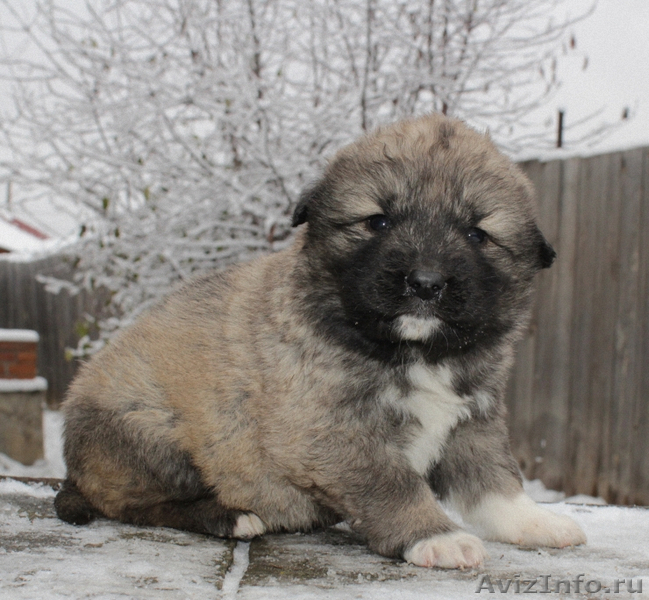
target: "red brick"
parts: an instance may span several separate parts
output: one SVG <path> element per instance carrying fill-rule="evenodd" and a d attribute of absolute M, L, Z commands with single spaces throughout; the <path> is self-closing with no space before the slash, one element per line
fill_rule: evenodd
<path fill-rule="evenodd" d="M 38 343 L 34 342 L 22 342 L 0 341 L 0 352 L 9 351 L 16 351 L 20 352 L 24 351 L 31 352 L 36 352 Z"/>
<path fill-rule="evenodd" d="M 8 374 L 8 378 L 23 379 L 31 379 L 36 377 L 36 365 L 32 363 L 16 363 L 9 365 Z"/>
<path fill-rule="evenodd" d="M 36 342 L 1 341 L 0 344 L 0 378 L 7 379 L 17 378 L 18 379 L 30 379 L 36 377 L 37 350 L 38 346 Z"/>

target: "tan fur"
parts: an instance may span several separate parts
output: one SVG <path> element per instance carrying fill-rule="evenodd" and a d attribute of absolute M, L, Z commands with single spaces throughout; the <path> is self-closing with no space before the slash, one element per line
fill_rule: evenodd
<path fill-rule="evenodd" d="M 449 532 L 457 529 L 440 507 L 434 495 L 460 497 L 467 511 L 493 490 L 513 496 L 522 489 L 507 443 L 502 398 L 514 342 L 527 322 L 532 275 L 539 269 L 537 244 L 545 243 L 535 226 L 531 187 L 525 177 L 483 136 L 447 118 L 433 115 L 384 128 L 337 152 L 312 195 L 306 194 L 296 211 L 296 224 L 307 221 L 290 249 L 214 275 L 207 275 L 179 289 L 120 335 L 82 369 L 65 401 L 68 486 L 57 500 L 58 513 L 71 522 L 85 522 L 94 512 L 129 522 L 175 526 L 219 535 L 305 529 L 347 518 L 378 553 L 401 556 L 423 539 L 426 547 L 446 547 Z M 435 260 L 451 251 L 469 261 L 479 252 L 508 283 L 499 301 L 509 312 L 502 334 L 483 347 L 468 334 L 447 357 L 439 341 L 428 348 L 426 338 L 438 334 L 440 320 L 407 315 L 377 342 L 356 330 L 371 331 L 372 323 L 345 306 L 347 285 L 336 280 L 348 255 L 379 238 L 367 219 L 385 211 L 409 215 L 394 252 L 411 252 L 417 265 Z M 464 230 L 446 222 L 482 226 L 493 240 L 474 251 L 463 238 Z M 373 355 L 373 351 L 407 353 L 395 360 Z M 405 330 L 418 344 L 397 339 Z M 487 464 L 475 462 L 483 454 Z"/>

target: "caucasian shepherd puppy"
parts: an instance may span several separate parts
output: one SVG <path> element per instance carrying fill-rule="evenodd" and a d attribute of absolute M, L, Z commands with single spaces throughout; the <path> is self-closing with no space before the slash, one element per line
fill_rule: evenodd
<path fill-rule="evenodd" d="M 377 553 L 429 567 L 462 568 L 480 565 L 486 556 L 482 542 L 453 523 L 438 503 L 447 500 L 488 539 L 523 545 L 561 547 L 585 543 L 584 534 L 572 520 L 539 507 L 523 492 L 518 469 L 509 449 L 503 396 L 514 344 L 528 323 L 533 275 L 552 264 L 555 253 L 536 226 L 531 183 L 487 138 L 454 120 L 433 115 L 383 128 L 338 151 L 314 187 L 302 194 L 292 222 L 301 227 L 291 248 L 221 272 L 208 274 L 177 290 L 86 364 L 72 385 L 65 406 L 65 455 L 69 474 L 55 501 L 61 519 L 80 525 L 99 515 L 133 524 L 171 527 L 226 537 L 247 538 L 269 532 L 307 530 L 347 520 Z"/>

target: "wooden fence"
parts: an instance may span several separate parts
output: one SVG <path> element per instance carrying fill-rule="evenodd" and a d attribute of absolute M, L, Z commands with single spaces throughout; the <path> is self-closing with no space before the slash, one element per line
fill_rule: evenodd
<path fill-rule="evenodd" d="M 69 357 L 68 349 L 76 348 L 86 314 L 95 315 L 101 308 L 98 300 L 84 292 L 71 296 L 65 289 L 57 294 L 47 292 L 44 285 L 35 280 L 38 274 L 55 276 L 62 279 L 70 279 L 72 267 L 60 257 L 54 256 L 31 262 L 16 262 L 0 259 L 0 328 L 23 328 L 36 330 L 40 334 L 38 368 L 38 373 L 48 380 L 47 403 L 56 408 L 63 399 L 65 391 L 77 368 L 77 361 Z"/>
<path fill-rule="evenodd" d="M 649 148 L 592 157 L 542 163 L 534 161 L 522 165 L 535 184 L 538 192 L 540 221 L 544 232 L 559 254 L 554 267 L 539 276 L 535 310 L 528 334 L 520 346 L 508 396 L 513 449 L 527 478 L 541 478 L 547 486 L 570 494 L 585 493 L 603 497 L 612 503 L 649 505 Z"/>
<path fill-rule="evenodd" d="M 649 148 L 582 159 L 547 162 L 532 161 L 522 165 L 538 189 L 540 221 L 544 232 L 559 254 L 556 264 L 539 276 L 536 306 L 528 334 L 521 344 L 508 395 L 513 449 L 527 478 L 541 478 L 547 486 L 568 492 L 599 495 L 611 502 L 649 504 Z M 36 329 L 41 335 L 40 373 L 50 381 L 49 403 L 57 405 L 75 369 L 75 363 L 65 360 L 65 348 L 77 345 L 77 326 L 87 312 L 95 315 L 100 303 L 84 294 L 69 296 L 64 290 L 57 296 L 49 295 L 33 278 L 37 272 L 69 276 L 70 269 L 56 257 L 34 263 L 0 262 L 0 327 L 23 327 Z"/>

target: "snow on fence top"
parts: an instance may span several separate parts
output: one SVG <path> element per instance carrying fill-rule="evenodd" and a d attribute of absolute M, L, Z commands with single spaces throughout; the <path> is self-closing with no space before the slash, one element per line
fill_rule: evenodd
<path fill-rule="evenodd" d="M 23 329 L 0 329 L 0 342 L 39 342 L 39 335 L 36 331 Z"/>

